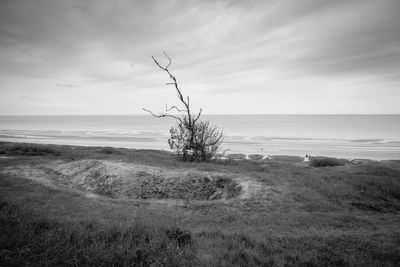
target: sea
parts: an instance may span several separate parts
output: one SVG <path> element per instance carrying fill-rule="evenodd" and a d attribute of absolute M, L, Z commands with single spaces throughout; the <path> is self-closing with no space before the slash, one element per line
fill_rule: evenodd
<path fill-rule="evenodd" d="M 220 153 L 231 154 L 242 153 L 247 155 L 252 154 L 260 154 L 266 156 L 276 155 L 317 156 L 327 156 L 351 159 L 372 159 L 377 160 L 400 159 L 400 115 L 206 115 L 201 118 L 208 121 L 223 131 L 224 139 L 220 149 Z M 145 149 L 170 150 L 168 145 L 169 129 L 177 122 L 172 118 L 156 118 L 149 115 L 95 115 L 85 116 L 0 116 L 0 141 L 93 146 L 104 146 Z"/>

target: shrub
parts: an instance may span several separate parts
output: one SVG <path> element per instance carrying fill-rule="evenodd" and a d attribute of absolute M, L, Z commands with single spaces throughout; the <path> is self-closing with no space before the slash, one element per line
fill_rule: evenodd
<path fill-rule="evenodd" d="M 181 158 L 184 161 L 203 161 L 211 159 L 218 149 L 222 141 L 222 133 L 214 126 L 210 125 L 209 121 L 194 121 L 191 126 L 186 116 L 183 120 L 178 122 L 176 126 L 170 129 L 170 137 L 168 141 L 170 148 L 176 152 Z"/>
<path fill-rule="evenodd" d="M 320 167 L 337 166 L 342 166 L 344 165 L 343 161 L 340 161 L 339 159 L 327 157 L 311 157 L 310 160 L 310 166 L 316 167 Z"/>

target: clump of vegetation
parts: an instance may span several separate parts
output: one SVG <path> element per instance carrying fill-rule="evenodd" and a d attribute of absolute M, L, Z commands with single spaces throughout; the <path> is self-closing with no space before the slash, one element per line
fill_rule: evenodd
<path fill-rule="evenodd" d="M 342 166 L 344 165 L 344 161 L 335 158 L 327 157 L 310 157 L 310 166 L 317 167 L 321 167 L 338 166 Z"/>
<path fill-rule="evenodd" d="M 170 199 L 203 200 L 229 199 L 236 197 L 240 194 L 242 189 L 240 185 L 231 179 L 221 176 L 203 176 L 193 173 L 186 176 L 178 177 L 171 177 L 167 179 L 153 174 L 147 173 L 143 171 L 140 176 L 136 177 L 131 181 L 124 184 L 119 189 L 115 187 L 105 192 L 116 191 L 120 191 L 122 194 L 131 198 L 146 199 Z M 113 196 L 108 194 L 103 194 L 106 196 Z M 94 193 L 104 193 L 99 191 L 98 191 Z"/>
<path fill-rule="evenodd" d="M 104 147 L 100 148 L 100 151 L 105 154 L 111 155 L 112 154 L 120 154 L 120 152 L 117 148 L 109 147 Z"/>
<path fill-rule="evenodd" d="M 170 130 L 170 137 L 168 141 L 170 148 L 184 161 L 205 161 L 211 159 L 219 148 L 223 138 L 223 133 L 216 126 L 212 126 L 208 121 L 203 121 L 199 120 L 201 115 L 202 109 L 195 115 L 191 113 L 190 100 L 189 95 L 185 99 L 178 85 L 176 77 L 172 75 L 169 69 L 168 69 L 172 61 L 170 57 L 164 52 L 169 62 L 165 67 L 161 66 L 157 60 L 153 57 L 152 58 L 156 65 L 163 70 L 166 71 L 172 81 L 167 85 L 173 85 L 177 92 L 178 98 L 183 105 L 183 109 L 173 105 L 169 109 L 167 105 L 164 113 L 154 114 L 151 110 L 143 109 L 155 117 L 160 118 L 167 117 L 171 117 L 177 120 L 177 125 L 172 127 Z M 170 114 L 171 110 L 184 115 L 174 115 Z"/>
<path fill-rule="evenodd" d="M 71 223 L 52 221 L 43 216 L 31 212 L 5 202 L 0 202 L 0 266 L 57 266 L 61 265 L 82 266 L 192 266 L 194 250 L 191 233 L 176 228 L 166 229 L 156 229 L 137 224 L 129 227 L 107 226 L 85 221 Z"/>
<path fill-rule="evenodd" d="M 51 145 L 28 144 L 22 144 L 17 143 L 4 147 L 0 150 L 0 154 L 5 154 L 15 156 L 40 156 L 52 154 L 55 155 L 60 155 L 60 152 L 55 149 L 55 146 Z"/>
<path fill-rule="evenodd" d="M 193 127 L 188 127 L 188 118 L 186 115 L 183 119 L 183 123 L 178 122 L 176 126 L 170 129 L 170 137 L 168 141 L 170 148 L 176 152 L 185 161 L 205 161 L 211 159 L 218 149 L 221 142 L 222 133 L 218 131 L 217 127 L 210 125 L 209 121 L 200 121 L 193 126 Z M 188 129 L 192 128 L 192 130 Z"/>

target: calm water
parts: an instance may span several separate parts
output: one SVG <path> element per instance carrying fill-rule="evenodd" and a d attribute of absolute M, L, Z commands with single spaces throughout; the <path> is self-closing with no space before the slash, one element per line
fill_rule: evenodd
<path fill-rule="evenodd" d="M 242 153 L 249 154 L 254 153 L 268 155 L 322 155 L 349 158 L 394 159 L 400 159 L 400 115 L 211 115 L 204 117 L 224 130 L 225 138 L 221 150 L 225 150 L 229 153 Z M 159 119 L 145 115 L 125 116 L 0 116 L 0 140 L 5 141 L 102 146 L 113 146 L 134 148 L 169 149 L 167 142 L 170 127 L 175 121 L 171 119 Z"/>

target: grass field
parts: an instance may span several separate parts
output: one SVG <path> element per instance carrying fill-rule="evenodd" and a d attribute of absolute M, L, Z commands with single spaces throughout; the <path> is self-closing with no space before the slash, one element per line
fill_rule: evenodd
<path fill-rule="evenodd" d="M 318 158 L 317 163 L 302 162 L 301 158 L 280 156 L 262 160 L 256 157 L 252 160 L 215 160 L 205 163 L 186 163 L 177 161 L 173 154 L 161 151 L 112 148 L 0 143 L 0 266 L 42 265 L 47 266 L 63 265 L 166 266 L 400 266 L 400 161 L 352 161 Z"/>

